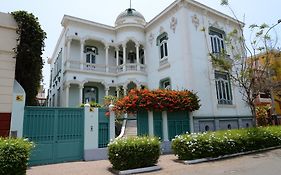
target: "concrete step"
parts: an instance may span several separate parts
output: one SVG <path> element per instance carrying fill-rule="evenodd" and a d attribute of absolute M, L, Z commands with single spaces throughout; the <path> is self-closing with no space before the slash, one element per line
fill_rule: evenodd
<path fill-rule="evenodd" d="M 137 136 L 137 121 L 135 120 L 127 120 L 127 122 L 125 132 L 124 137 L 132 137 Z"/>

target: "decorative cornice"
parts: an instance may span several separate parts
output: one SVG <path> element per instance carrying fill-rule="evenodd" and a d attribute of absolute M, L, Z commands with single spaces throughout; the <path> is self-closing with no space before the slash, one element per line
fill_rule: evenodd
<path fill-rule="evenodd" d="M 223 26 L 220 26 L 218 22 L 219 21 L 216 21 L 212 23 L 209 21 L 209 26 L 212 27 L 222 30 L 224 30 Z"/>

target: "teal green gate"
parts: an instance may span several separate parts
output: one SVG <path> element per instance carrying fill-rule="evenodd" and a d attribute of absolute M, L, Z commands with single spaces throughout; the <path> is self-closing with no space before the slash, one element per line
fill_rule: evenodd
<path fill-rule="evenodd" d="M 169 140 L 171 140 L 177 135 L 183 134 L 187 132 L 190 132 L 189 120 L 189 116 L 187 111 L 184 111 L 180 112 L 169 112 L 167 113 L 168 117 L 168 134 Z"/>
<path fill-rule="evenodd" d="M 140 111 L 142 112 L 138 112 L 137 115 L 137 135 L 140 136 L 149 135 L 148 126 L 148 112 L 146 111 Z"/>
<path fill-rule="evenodd" d="M 35 143 L 35 147 L 32 151 L 31 157 L 29 161 L 30 165 L 34 165 L 54 163 L 82 160 L 83 159 L 84 131 L 84 108 L 58 108 L 36 107 L 25 107 L 24 120 L 23 137 L 27 138 Z"/>
<path fill-rule="evenodd" d="M 162 141 L 163 136 L 162 117 L 162 112 L 153 112 L 153 116 L 154 130 L 154 134 L 155 136 L 160 138 Z"/>
<path fill-rule="evenodd" d="M 98 114 L 99 118 L 99 126 L 98 143 L 98 147 L 101 148 L 107 147 L 107 146 L 109 142 L 109 117 L 108 117 L 105 115 L 108 110 L 101 108 L 97 109 L 99 110 Z"/>

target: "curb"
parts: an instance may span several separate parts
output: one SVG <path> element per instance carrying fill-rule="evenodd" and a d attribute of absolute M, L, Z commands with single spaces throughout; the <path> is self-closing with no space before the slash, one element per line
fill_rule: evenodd
<path fill-rule="evenodd" d="M 161 167 L 157 165 L 155 166 L 148 167 L 142 168 L 131 169 L 127 170 L 119 171 L 114 172 L 119 175 L 126 175 L 138 173 L 142 173 L 146 172 L 157 171 L 161 169 Z"/>
<path fill-rule="evenodd" d="M 281 148 L 281 146 L 277 146 L 275 147 L 264 148 L 262 149 L 256 150 L 244 152 L 238 153 L 227 155 L 217 157 L 213 158 L 205 158 L 192 160 L 188 160 L 182 161 L 184 164 L 189 165 L 201 163 L 206 162 L 219 160 L 229 158 L 245 155 L 251 154 L 254 153 L 266 151 L 270 150 L 277 149 Z"/>

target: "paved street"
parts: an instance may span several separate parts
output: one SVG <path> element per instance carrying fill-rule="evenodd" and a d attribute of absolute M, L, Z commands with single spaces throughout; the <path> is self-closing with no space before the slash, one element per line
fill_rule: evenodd
<path fill-rule="evenodd" d="M 211 162 L 192 165 L 185 165 L 181 163 L 175 162 L 176 157 L 172 155 L 161 156 L 159 164 L 162 168 L 162 170 L 156 172 L 144 173 L 141 175 L 159 175 L 157 174 L 166 175 L 231 175 L 274 175 L 281 174 L 281 149 L 254 154 L 234 158 Z M 58 164 L 54 165 L 38 166 L 30 168 L 27 172 L 27 175 L 104 175 L 108 175 L 112 174 L 107 169 L 111 167 L 110 163 L 107 161 L 94 161 L 92 162 L 81 162 Z"/>

